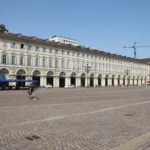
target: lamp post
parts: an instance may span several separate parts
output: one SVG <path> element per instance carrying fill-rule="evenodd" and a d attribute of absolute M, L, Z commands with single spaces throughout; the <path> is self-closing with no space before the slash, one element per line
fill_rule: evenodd
<path fill-rule="evenodd" d="M 85 70 L 87 74 L 87 89 L 89 87 L 88 82 L 88 75 L 90 67 L 88 64 L 86 64 L 85 69 Z"/>

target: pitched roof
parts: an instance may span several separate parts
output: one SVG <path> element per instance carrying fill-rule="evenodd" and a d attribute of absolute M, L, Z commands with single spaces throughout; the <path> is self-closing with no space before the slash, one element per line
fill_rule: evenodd
<path fill-rule="evenodd" d="M 11 32 L 8 32 L 4 33 L 0 33 L 0 38 L 3 39 L 15 41 L 27 43 L 41 45 L 51 47 L 60 48 L 64 49 L 69 50 L 80 52 L 96 55 L 105 57 L 112 58 L 120 60 L 128 61 L 132 62 L 136 62 L 145 64 L 149 64 L 144 60 L 138 59 L 133 58 L 120 55 L 108 53 L 109 52 L 105 52 L 101 50 L 94 49 L 81 46 L 74 46 L 70 44 L 65 44 L 52 41 L 50 41 L 47 39 L 41 39 L 34 36 L 30 37 L 31 36 L 26 36 L 19 33 L 20 34 L 9 33 Z"/>

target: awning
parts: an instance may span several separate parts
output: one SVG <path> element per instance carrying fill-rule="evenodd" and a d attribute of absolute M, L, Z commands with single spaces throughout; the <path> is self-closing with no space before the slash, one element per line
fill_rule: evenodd
<path fill-rule="evenodd" d="M 35 83 L 39 81 L 34 80 L 28 80 L 14 79 L 0 79 L 0 83 L 5 83 L 14 82 L 19 83 L 20 81 L 20 83 L 24 82 L 28 82 Z"/>

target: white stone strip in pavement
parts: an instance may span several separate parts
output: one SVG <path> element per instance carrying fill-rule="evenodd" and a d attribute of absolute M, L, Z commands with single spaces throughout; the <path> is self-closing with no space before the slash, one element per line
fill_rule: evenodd
<path fill-rule="evenodd" d="M 28 121 L 20 123 L 20 125 L 31 124 L 33 124 L 39 122 L 44 122 L 53 120 L 64 119 L 70 117 L 74 117 L 78 116 L 76 117 L 90 114 L 92 114 L 104 112 L 116 110 L 129 107 L 140 105 L 146 104 L 150 103 L 150 99 L 149 101 L 140 102 L 132 104 L 125 105 L 121 106 L 112 107 L 98 110 L 94 111 L 80 113 L 68 115 L 54 117 L 48 118 L 37 120 L 32 121 Z"/>
<path fill-rule="evenodd" d="M 146 144 L 144 143 L 149 143 L 150 141 L 150 132 L 146 132 L 148 133 L 145 133 L 127 142 L 123 144 L 116 148 L 110 149 L 113 150 L 138 150 L 139 149 L 140 150 L 140 147 L 144 145 Z M 148 147 L 144 150 L 148 150 L 150 148 Z"/>

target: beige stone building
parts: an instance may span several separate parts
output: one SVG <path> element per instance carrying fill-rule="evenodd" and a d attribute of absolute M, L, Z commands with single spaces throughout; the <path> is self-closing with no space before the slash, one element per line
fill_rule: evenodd
<path fill-rule="evenodd" d="M 0 26 L 0 78 L 15 79 L 30 79 L 37 80 L 39 86 L 44 86 L 50 84 L 54 87 L 64 87 L 71 84 L 75 85 L 77 87 L 88 87 L 86 86 L 95 87 L 105 86 L 136 85 L 140 85 L 145 84 L 145 81 L 149 79 L 150 70 L 149 68 L 149 64 L 143 60 L 135 59 L 119 55 L 107 53 L 99 50 L 68 44 L 59 43 L 45 39 L 40 39 L 36 37 L 31 37 L 20 34 L 11 33 L 6 30 L 4 26 Z M 18 86 L 24 86 L 29 83 L 25 83 L 23 84 L 18 84 Z"/>

